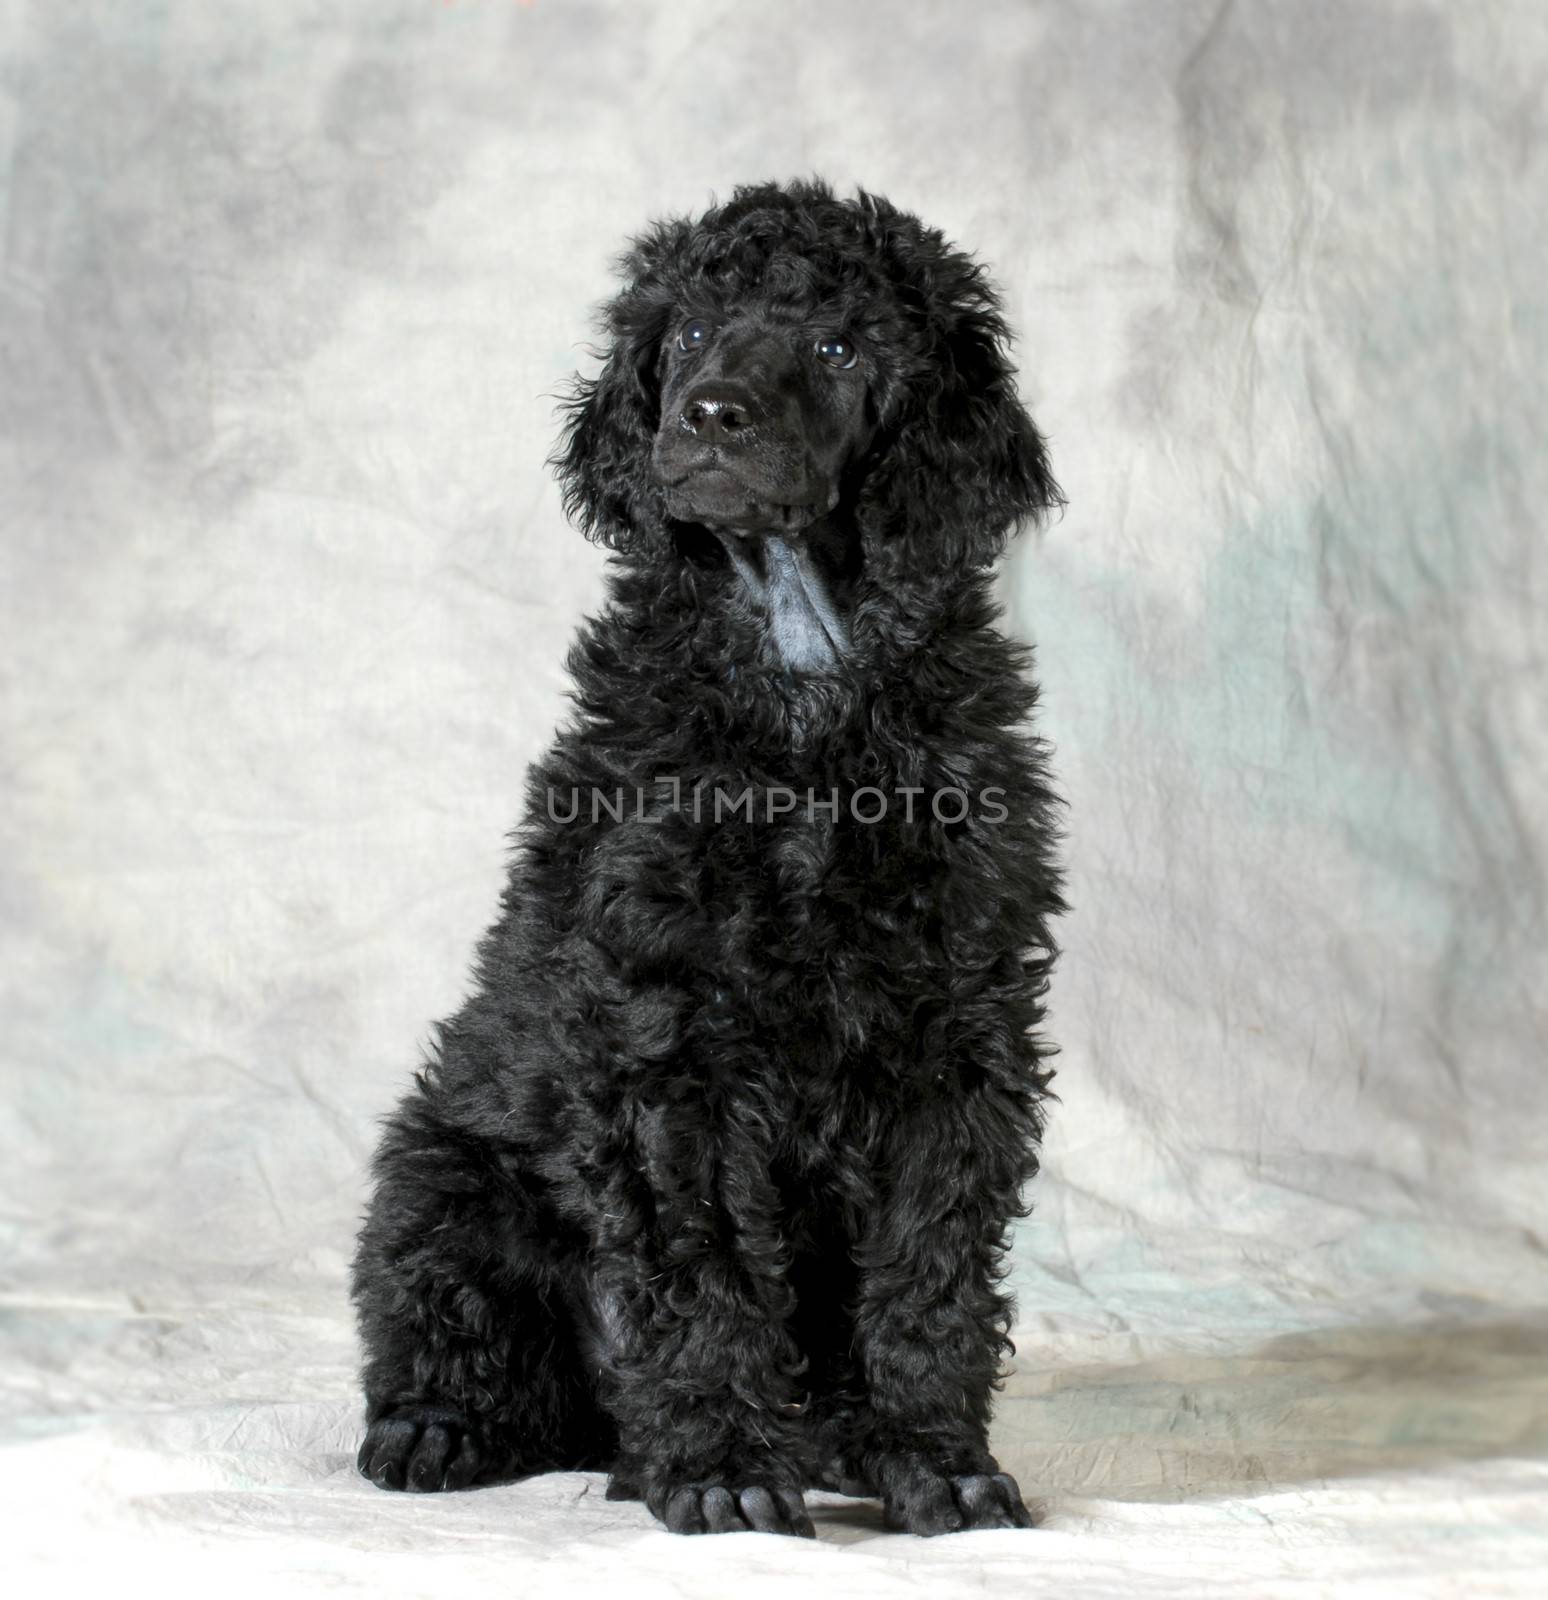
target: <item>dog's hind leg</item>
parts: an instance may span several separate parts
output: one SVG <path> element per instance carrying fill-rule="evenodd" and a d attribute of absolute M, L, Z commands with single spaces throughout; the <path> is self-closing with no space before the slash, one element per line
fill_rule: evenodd
<path fill-rule="evenodd" d="M 353 1290 L 364 1348 L 367 1431 L 358 1459 L 361 1472 L 381 1487 L 419 1491 L 460 1488 L 548 1469 L 605 1466 L 611 1456 L 612 1425 L 596 1407 L 577 1336 L 565 1264 L 551 1230 L 541 1229 L 533 1196 L 487 1141 L 448 1126 L 413 1096 L 391 1121 L 376 1162 L 377 1187 L 354 1262 Z"/>

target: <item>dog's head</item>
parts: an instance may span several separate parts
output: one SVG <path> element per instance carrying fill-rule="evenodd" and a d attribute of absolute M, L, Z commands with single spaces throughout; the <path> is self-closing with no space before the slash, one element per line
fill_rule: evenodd
<path fill-rule="evenodd" d="M 700 219 L 662 221 L 638 239 L 620 262 L 626 285 L 604 312 L 610 347 L 600 376 L 578 382 L 556 462 L 570 513 L 589 536 L 623 552 L 663 547 L 676 524 L 710 528 L 754 569 L 769 542 L 801 552 L 805 531 L 843 522 L 868 549 L 886 549 L 920 575 L 991 562 L 1015 526 L 1059 500 L 1040 435 L 1017 397 L 997 298 L 979 266 L 916 219 L 871 194 L 841 200 L 820 182 L 745 187 Z"/>

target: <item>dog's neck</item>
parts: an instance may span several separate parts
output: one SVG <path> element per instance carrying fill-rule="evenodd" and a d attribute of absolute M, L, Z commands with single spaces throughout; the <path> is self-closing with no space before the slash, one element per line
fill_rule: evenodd
<path fill-rule="evenodd" d="M 858 568 L 858 540 L 828 518 L 796 531 L 711 529 L 736 576 L 742 600 L 760 619 L 766 644 L 774 660 L 788 671 L 804 674 L 830 674 L 840 670 L 851 649 L 850 611 Z"/>
<path fill-rule="evenodd" d="M 782 665 L 795 672 L 834 672 L 850 649 L 849 623 L 841 606 L 833 573 L 826 568 L 803 531 L 793 537 L 774 532 L 750 534 L 713 528 L 741 582 L 748 600 L 761 614 L 770 647 Z"/>
<path fill-rule="evenodd" d="M 912 673 L 914 661 L 945 634 L 966 639 L 993 625 L 995 612 L 988 569 L 925 568 L 902 540 L 860 531 L 853 523 L 830 516 L 795 534 L 716 531 L 701 523 L 669 524 L 677 559 L 664 569 L 659 548 L 630 553 L 618 570 L 618 598 L 650 615 L 674 641 L 694 640 L 700 668 L 713 664 L 738 685 L 780 685 L 800 703 L 827 703 L 842 685 Z M 684 632 L 681 625 L 689 615 L 709 625 Z"/>

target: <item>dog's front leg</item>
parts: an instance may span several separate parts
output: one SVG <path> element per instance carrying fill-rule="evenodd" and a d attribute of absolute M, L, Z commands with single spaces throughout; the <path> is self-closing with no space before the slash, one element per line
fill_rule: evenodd
<path fill-rule="evenodd" d="M 1011 1301 L 997 1286 L 1008 1230 L 1030 1162 L 1017 1142 L 1004 1137 L 1020 1109 L 1011 1103 L 994 1122 L 999 1138 L 988 1136 L 968 1107 L 946 1097 L 919 1105 L 898 1125 L 882 1176 L 880 1201 L 858 1251 L 861 1287 L 855 1328 L 867 1399 L 855 1420 L 850 1459 L 883 1499 L 888 1525 L 927 1536 L 969 1528 L 1031 1527 L 1032 1523 L 1013 1478 L 1002 1472 L 988 1449 L 989 1410 L 1011 1315 Z"/>
<path fill-rule="evenodd" d="M 632 1192 L 600 1192 L 591 1274 L 601 1336 L 601 1386 L 604 1402 L 618 1425 L 620 1444 L 609 1497 L 640 1497 L 671 1531 L 686 1533 L 750 1530 L 814 1536 L 802 1497 L 801 1439 L 794 1422 L 802 1363 L 787 1325 L 794 1300 L 786 1278 L 787 1252 L 778 1232 L 778 1198 L 767 1176 L 766 1122 L 739 1109 L 680 1103 L 638 1105 L 631 1109 Z"/>

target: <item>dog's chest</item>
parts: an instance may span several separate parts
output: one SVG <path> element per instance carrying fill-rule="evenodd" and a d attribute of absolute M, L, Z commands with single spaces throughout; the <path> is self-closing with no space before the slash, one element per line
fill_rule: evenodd
<path fill-rule="evenodd" d="M 699 1031 L 730 1047 L 733 1042 L 760 1056 L 776 1055 L 789 1087 L 809 1105 L 819 1087 L 841 1076 L 847 1081 L 895 1078 L 896 1063 L 910 1052 L 922 1006 L 944 981 L 936 933 L 940 864 L 917 845 L 917 830 L 905 830 L 861 807 L 857 819 L 845 794 L 814 788 L 777 796 L 749 821 L 709 823 L 680 839 L 684 918 L 695 928 Z"/>
<path fill-rule="evenodd" d="M 577 861 L 572 928 L 600 948 L 640 1009 L 651 991 L 651 1059 L 674 1060 L 680 1047 L 726 1080 L 777 1073 L 777 1091 L 809 1100 L 825 1084 L 838 1080 L 870 1085 L 876 1099 L 894 1091 L 920 1058 L 924 1034 L 946 1011 L 958 950 L 946 901 L 962 902 L 959 850 L 917 786 L 925 759 L 917 744 L 895 747 L 878 734 L 882 725 L 909 720 L 895 708 L 835 707 L 821 740 L 803 747 L 784 720 L 784 738 L 774 737 L 762 703 L 747 708 L 748 738 L 736 739 L 725 722 L 701 726 L 685 704 L 682 750 L 669 778 L 644 769 L 633 779 L 643 800 L 614 823 L 601 815 Z"/>

